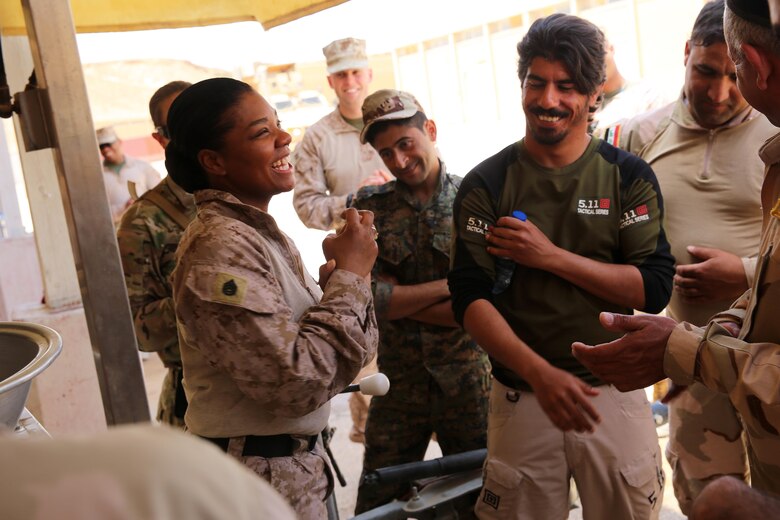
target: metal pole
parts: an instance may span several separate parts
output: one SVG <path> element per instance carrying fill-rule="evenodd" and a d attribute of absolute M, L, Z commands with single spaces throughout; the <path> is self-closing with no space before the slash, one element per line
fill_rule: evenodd
<path fill-rule="evenodd" d="M 40 88 L 45 89 L 50 101 L 52 132 L 55 144 L 54 159 L 66 218 L 107 421 L 109 425 L 150 421 L 149 411 L 118 250 L 104 186 L 95 133 L 75 37 L 75 30 L 69 1 L 21 0 L 36 73 Z"/>

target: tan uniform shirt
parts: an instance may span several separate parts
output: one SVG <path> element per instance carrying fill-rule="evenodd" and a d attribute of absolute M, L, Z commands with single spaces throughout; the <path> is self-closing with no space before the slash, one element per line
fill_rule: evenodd
<path fill-rule="evenodd" d="M 657 177 L 663 196 L 665 212 L 664 227 L 677 264 L 688 264 L 696 261 L 685 249 L 690 245 L 716 248 L 741 256 L 748 284 L 752 282 L 760 240 L 762 216 L 760 205 L 760 196 L 765 168 L 757 153 L 761 143 L 776 133 L 776 128 L 760 113 L 750 106 L 724 126 L 709 130 L 698 126 L 682 98 L 666 107 L 637 117 L 625 123 L 620 137 L 621 147 L 640 156 L 651 166 Z M 667 308 L 668 314 L 677 321 L 685 321 L 699 325 L 706 323 L 714 314 L 730 306 L 733 300 L 712 301 L 693 305 L 684 302 L 675 290 Z"/>
<path fill-rule="evenodd" d="M 125 156 L 125 162 L 117 173 L 104 163 L 103 169 L 104 183 L 113 220 L 118 221 L 131 198 L 127 181 L 135 183 L 136 194 L 139 196 L 159 183 L 161 179 L 160 174 L 149 164 L 144 161 L 127 156 Z"/>
<path fill-rule="evenodd" d="M 332 229 L 341 222 L 340 215 L 346 207 L 347 196 L 357 190 L 363 180 L 369 177 L 378 170 L 386 171 L 384 163 L 370 144 L 360 144 L 358 130 L 344 120 L 337 109 L 308 128 L 301 142 L 294 150 L 291 160 L 295 167 L 296 182 L 293 200 L 294 207 L 302 221 L 307 227 L 328 230 Z"/>
<path fill-rule="evenodd" d="M 294 243 L 280 231 L 271 215 L 245 204 L 226 192 L 204 189 L 194 194 L 199 213 L 187 229 L 176 253 L 177 266 L 173 274 L 173 290 L 184 371 L 184 386 L 189 404 L 184 420 L 191 431 L 204 437 L 233 437 L 245 435 L 317 434 L 325 427 L 329 412 L 329 400 L 351 382 L 362 367 L 376 354 L 378 335 L 370 286 L 356 274 L 338 269 L 331 276 L 323 294 L 305 270 Z"/>
<path fill-rule="evenodd" d="M 704 329 L 682 322 L 673 332 L 668 341 L 665 358 L 665 371 L 677 384 L 689 384 L 695 380 L 714 390 L 726 393 L 742 417 L 747 434 L 752 486 L 776 494 L 780 493 L 780 322 L 777 311 L 780 306 L 780 133 L 766 142 L 759 155 L 768 167 L 762 190 L 762 204 L 764 215 L 764 226 L 757 268 L 751 289 L 737 301 L 731 309 L 716 316 Z M 718 322 L 735 321 L 742 325 L 738 338 L 732 337 Z"/>

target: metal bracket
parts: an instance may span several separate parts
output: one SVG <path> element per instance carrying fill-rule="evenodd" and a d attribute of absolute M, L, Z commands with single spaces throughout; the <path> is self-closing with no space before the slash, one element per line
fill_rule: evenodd
<path fill-rule="evenodd" d="M 21 131 L 25 147 L 28 152 L 48 148 L 56 147 L 56 140 L 52 130 L 51 116 L 52 112 L 47 89 L 35 88 L 28 88 L 22 92 L 16 93 L 14 97 L 15 103 L 15 111 L 19 114 Z"/>

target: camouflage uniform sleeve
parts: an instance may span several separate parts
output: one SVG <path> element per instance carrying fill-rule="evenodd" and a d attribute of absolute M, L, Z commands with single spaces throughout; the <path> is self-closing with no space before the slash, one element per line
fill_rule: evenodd
<path fill-rule="evenodd" d="M 699 381 L 712 390 L 729 394 L 733 402 L 746 402 L 751 397 L 757 398 L 762 404 L 772 406 L 780 403 L 780 345 L 773 343 L 750 343 L 732 336 L 717 321 L 711 321 L 705 330 L 683 322 L 675 328 L 669 339 L 664 363 L 666 372 L 675 383 L 688 385 L 694 381 Z"/>
<path fill-rule="evenodd" d="M 186 343 L 198 350 L 211 365 L 228 374 L 243 393 L 263 406 L 271 407 L 281 416 L 300 417 L 317 409 L 350 384 L 360 370 L 376 353 L 378 335 L 370 288 L 362 278 L 350 272 L 338 269 L 332 273 L 320 302 L 311 306 L 296 320 L 293 311 L 286 301 L 280 284 L 271 270 L 269 258 L 240 239 L 222 245 L 219 257 L 225 261 L 203 260 L 186 267 L 182 287 L 176 289 L 177 310 Z M 224 295 L 223 286 L 226 275 L 237 284 L 229 297 Z"/>
<path fill-rule="evenodd" d="M 159 254 L 154 245 L 149 219 L 143 212 L 131 209 L 124 216 L 117 231 L 117 236 L 123 270 L 139 348 L 143 351 L 164 353 L 176 349 L 178 338 L 170 284 L 160 268 Z"/>
<path fill-rule="evenodd" d="M 322 136 L 312 127 L 306 134 L 293 153 L 293 162 L 295 170 L 296 183 L 293 196 L 293 205 L 302 222 L 308 227 L 327 231 L 333 228 L 336 222 L 340 222 L 340 216 L 346 205 L 348 195 L 336 196 L 329 195 L 324 170 L 318 150 L 321 145 Z"/>

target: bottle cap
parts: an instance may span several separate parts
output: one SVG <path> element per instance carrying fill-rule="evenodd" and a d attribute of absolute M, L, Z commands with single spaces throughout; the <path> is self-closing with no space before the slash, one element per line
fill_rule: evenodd
<path fill-rule="evenodd" d="M 527 218 L 526 214 L 522 211 L 518 210 L 514 210 L 512 213 L 512 216 L 517 219 L 524 222 L 528 219 Z"/>

